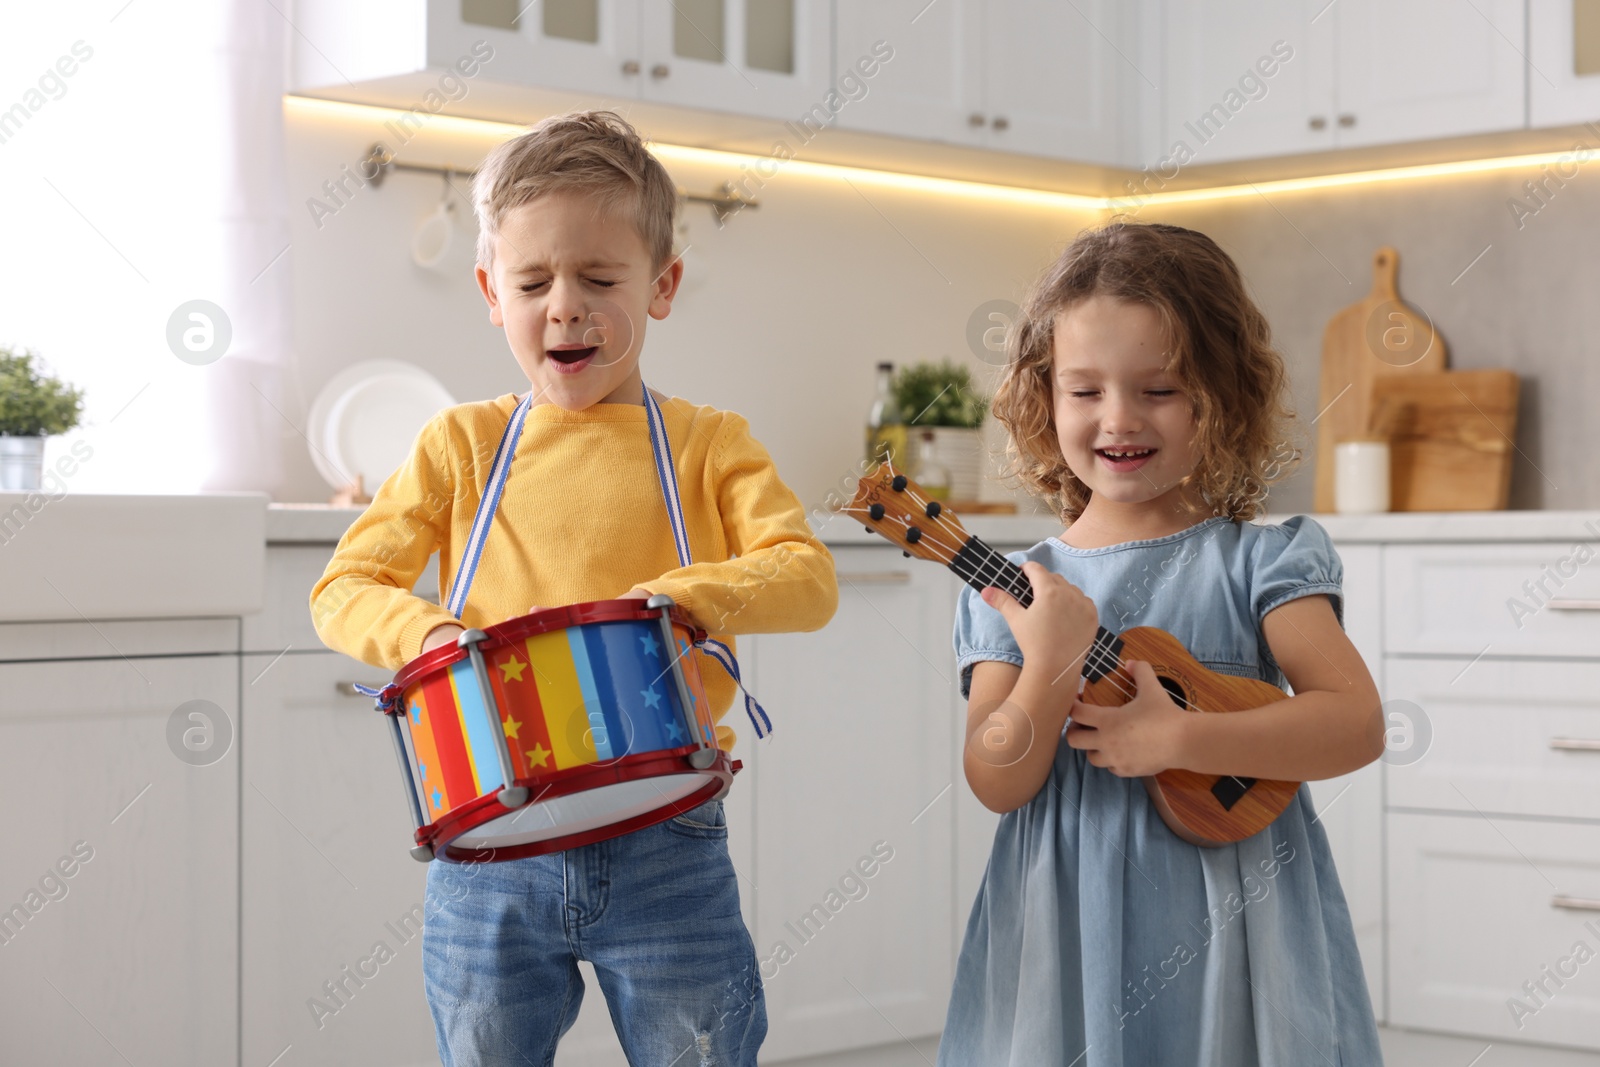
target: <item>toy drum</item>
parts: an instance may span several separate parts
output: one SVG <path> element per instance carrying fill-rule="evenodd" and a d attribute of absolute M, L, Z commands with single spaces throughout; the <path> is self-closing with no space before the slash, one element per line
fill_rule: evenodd
<path fill-rule="evenodd" d="M 420 860 L 471 862 L 518 859 L 603 840 L 660 822 L 725 794 L 739 765 L 716 746 L 714 725 L 693 648 L 704 633 L 693 628 L 667 595 L 644 600 L 631 599 L 590 602 L 549 609 L 460 635 L 457 645 L 434 649 L 407 663 L 380 697 L 379 708 L 388 715 L 416 829 L 414 855 Z"/>

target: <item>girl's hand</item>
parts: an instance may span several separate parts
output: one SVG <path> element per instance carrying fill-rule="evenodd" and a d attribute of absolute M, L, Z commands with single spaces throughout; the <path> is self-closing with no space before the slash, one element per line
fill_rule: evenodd
<path fill-rule="evenodd" d="M 992 586 L 984 588 L 979 596 L 1004 617 L 1028 665 L 1042 668 L 1051 681 L 1064 679 L 1075 692 L 1085 657 L 1098 631 L 1098 614 L 1094 603 L 1076 587 L 1038 562 L 1029 560 L 1020 565 L 1033 590 L 1033 601 L 1027 609 L 1003 589 Z"/>
<path fill-rule="evenodd" d="M 1126 661 L 1137 687 L 1136 696 L 1121 706 L 1103 706 L 1074 701 L 1065 738 L 1070 747 L 1086 750 L 1088 762 L 1123 777 L 1144 777 L 1181 764 L 1183 730 L 1191 713 L 1176 706 L 1147 661 Z"/>

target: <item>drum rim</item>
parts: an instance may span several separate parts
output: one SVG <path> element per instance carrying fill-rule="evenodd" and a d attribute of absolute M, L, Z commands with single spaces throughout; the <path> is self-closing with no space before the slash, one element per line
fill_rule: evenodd
<path fill-rule="evenodd" d="M 436 859 L 452 862 L 490 862 L 531 857 L 608 839 L 659 823 L 725 794 L 742 763 L 731 760 L 727 752 L 717 748 L 717 756 L 707 768 L 694 768 L 686 757 L 696 746 L 683 746 L 677 749 L 635 754 L 603 767 L 569 768 L 560 773 L 564 776 L 538 795 L 536 799 L 554 799 L 602 786 L 688 772 L 711 776 L 705 786 L 678 800 L 665 802 L 660 808 L 611 824 L 554 838 L 491 849 L 458 848 L 451 843 L 458 837 L 510 811 L 498 802 L 499 788 L 461 804 L 415 832 L 416 843 L 430 847 Z M 518 779 L 515 785 L 531 787 L 547 783 L 547 778 Z M 484 818 L 466 821 L 481 814 Z"/>
<path fill-rule="evenodd" d="M 621 621 L 656 621 L 659 609 L 644 608 L 645 601 L 635 598 L 624 598 L 565 605 L 511 618 L 484 628 L 487 639 L 478 646 L 485 652 L 540 634 L 593 623 Z M 394 676 L 393 684 L 403 690 L 436 671 L 467 658 L 470 653 L 456 645 L 444 645 L 421 654 L 404 665 Z M 703 632 L 690 624 L 682 608 L 675 604 L 669 609 L 669 618 L 674 625 L 681 627 L 697 640 Z"/>

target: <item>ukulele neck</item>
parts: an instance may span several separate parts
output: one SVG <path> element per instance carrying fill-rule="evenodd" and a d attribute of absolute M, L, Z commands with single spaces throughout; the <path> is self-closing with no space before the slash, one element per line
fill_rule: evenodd
<path fill-rule="evenodd" d="M 1026 609 L 1034 600 L 1030 582 L 1022 569 L 975 535 L 969 537 L 948 565 L 955 574 L 976 590 L 994 586 L 1008 593 Z M 1085 661 L 1083 676 L 1088 683 L 1097 681 L 1119 665 L 1123 642 L 1119 635 L 1100 626 Z"/>

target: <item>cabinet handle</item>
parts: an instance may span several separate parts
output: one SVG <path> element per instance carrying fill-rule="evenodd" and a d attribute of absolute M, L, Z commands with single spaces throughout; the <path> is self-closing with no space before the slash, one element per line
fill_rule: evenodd
<path fill-rule="evenodd" d="M 621 66 L 622 73 L 626 75 L 636 75 L 640 73 L 641 67 L 639 61 L 630 59 L 624 62 Z"/>
<path fill-rule="evenodd" d="M 1587 611 L 1600 611 L 1600 599 L 1552 598 L 1546 602 L 1546 606 L 1556 610 Z"/>
<path fill-rule="evenodd" d="M 1327 121 L 1325 116 L 1313 116 L 1307 121 L 1310 129 L 1320 131 L 1326 127 Z"/>
<path fill-rule="evenodd" d="M 1338 116 L 1338 123 L 1340 127 L 1353 127 L 1356 123 L 1356 116 L 1352 113 L 1343 113 Z"/>
<path fill-rule="evenodd" d="M 661 63 L 657 63 L 651 67 L 650 73 L 653 78 L 660 79 L 669 76 L 670 70 L 667 64 Z"/>
<path fill-rule="evenodd" d="M 1600 911 L 1600 899 L 1582 898 L 1559 894 L 1552 897 L 1551 906 L 1553 907 L 1571 910 Z"/>
<path fill-rule="evenodd" d="M 837 577 L 842 580 L 860 584 L 902 584 L 909 583 L 911 579 L 911 573 L 907 571 L 882 571 L 870 572 L 837 573 Z"/>
<path fill-rule="evenodd" d="M 1600 739 L 1555 737 L 1550 739 L 1549 747 L 1555 750 L 1588 751 L 1600 752 Z"/>
<path fill-rule="evenodd" d="M 366 699 L 372 699 L 360 692 L 355 688 L 357 683 L 350 681 L 341 681 L 334 684 L 334 688 L 339 695 L 347 697 L 354 697 Z M 381 685 L 369 687 L 372 688 L 381 688 Z"/>
<path fill-rule="evenodd" d="M 1003 116 L 996 116 L 991 123 L 992 127 L 996 130 L 1006 130 L 1009 126 L 1009 122 L 1007 118 Z"/>
<path fill-rule="evenodd" d="M 983 114 L 975 112 L 969 115 L 968 122 L 970 127 L 981 127 L 986 124 L 986 120 Z"/>

